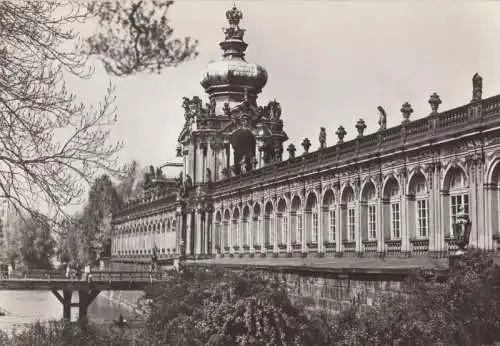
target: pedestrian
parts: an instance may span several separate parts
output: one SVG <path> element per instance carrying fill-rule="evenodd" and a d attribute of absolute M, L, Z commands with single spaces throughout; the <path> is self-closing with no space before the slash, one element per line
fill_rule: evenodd
<path fill-rule="evenodd" d="M 79 265 L 77 262 L 76 267 L 76 275 L 77 279 L 81 279 L 81 270 Z"/>
<path fill-rule="evenodd" d="M 70 267 L 68 263 L 66 267 L 66 271 L 65 275 L 68 280 L 70 276 Z"/>
<path fill-rule="evenodd" d="M 12 264 L 9 264 L 8 267 L 8 278 L 10 279 L 12 276 L 13 271 L 13 267 Z"/>
<path fill-rule="evenodd" d="M 90 274 L 90 265 L 91 264 L 87 263 L 84 268 L 85 280 L 88 280 L 88 278 Z"/>

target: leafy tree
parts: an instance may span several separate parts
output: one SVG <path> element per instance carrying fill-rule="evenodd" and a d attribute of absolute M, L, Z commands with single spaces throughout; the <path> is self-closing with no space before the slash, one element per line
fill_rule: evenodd
<path fill-rule="evenodd" d="M 361 344 L 366 345 L 433 345 L 437 344 L 452 345 L 490 345 L 500 340 L 500 270 L 489 253 L 474 249 L 467 252 L 464 258 L 455 264 L 447 280 L 441 280 L 419 274 L 409 282 L 407 294 L 393 298 L 383 299 L 372 308 L 358 314 L 354 308 L 335 318 L 328 331 L 332 339 L 336 340 L 336 344 L 343 345 Z"/>
<path fill-rule="evenodd" d="M 293 306 L 284 287 L 275 279 L 267 279 L 256 273 L 250 272 L 236 273 L 219 271 L 211 272 L 191 270 L 171 279 L 165 287 L 147 293 L 146 298 L 152 300 L 146 326 L 152 340 L 156 340 L 156 345 L 263 345 L 267 344 L 278 345 L 314 345 L 324 341 L 318 329 L 310 323 L 302 308 Z"/>
<path fill-rule="evenodd" d="M 123 329 L 115 326 L 91 324 L 73 324 L 67 321 L 64 320 L 60 321 L 50 321 L 46 323 L 37 322 L 18 332 L 12 335 L 0 332 L 0 345 L 21 346 L 29 345 L 46 346 L 65 346 L 69 345 L 80 346 L 136 346 L 144 344 L 143 329 L 131 329 L 127 328 Z"/>
<path fill-rule="evenodd" d="M 18 221 L 16 229 L 19 245 L 19 251 L 21 259 L 28 268 L 35 269 L 50 269 L 52 266 L 51 262 L 55 252 L 55 246 L 56 244 L 52 234 L 50 226 L 48 222 L 43 222 L 44 217 L 36 217 L 38 218 L 23 219 Z"/>
<path fill-rule="evenodd" d="M 79 224 L 82 234 L 82 252 L 85 261 L 93 260 L 97 257 L 94 251 L 95 245 L 100 245 L 103 247 L 111 236 L 111 223 L 112 213 L 119 208 L 122 203 L 121 199 L 116 191 L 113 183 L 108 175 L 101 175 L 92 185 L 88 195 L 88 199 L 81 216 Z"/>
<path fill-rule="evenodd" d="M 142 170 L 138 161 L 134 160 L 127 164 L 121 170 L 122 174 L 118 176 L 118 183 L 116 187 L 117 192 L 121 199 L 125 201 L 132 199 L 139 196 L 143 190 L 143 186 L 142 182 L 143 178 Z"/>
<path fill-rule="evenodd" d="M 100 105 L 93 107 L 79 103 L 75 94 L 68 90 L 64 82 L 64 74 L 73 74 L 80 77 L 90 77 L 92 71 L 88 63 L 89 56 L 95 55 L 103 60 L 108 71 L 113 74 L 128 75 L 144 71 L 157 71 L 169 66 L 173 66 L 195 56 L 195 44 L 188 39 L 180 40 L 172 39 L 172 30 L 166 18 L 166 11 L 172 3 L 168 1 L 129 2 L 93 1 L 83 3 L 71 0 L 64 1 L 28 0 L 2 0 L 0 6 L 0 196 L 8 200 L 23 215 L 37 217 L 51 211 L 51 221 L 64 214 L 65 207 L 78 201 L 98 171 L 116 172 L 117 154 L 123 145 L 111 141 L 109 135 L 111 127 L 116 121 L 113 87 L 109 86 Z M 94 18 L 98 19 L 98 32 L 84 41 L 74 29 L 74 23 L 88 21 Z"/>
<path fill-rule="evenodd" d="M 59 232 L 59 239 L 57 249 L 57 255 L 62 263 L 68 263 L 83 262 L 86 257 L 82 254 L 83 234 L 81 223 L 81 213 L 78 213 L 71 218 L 67 218 L 61 226 L 61 232 Z"/>

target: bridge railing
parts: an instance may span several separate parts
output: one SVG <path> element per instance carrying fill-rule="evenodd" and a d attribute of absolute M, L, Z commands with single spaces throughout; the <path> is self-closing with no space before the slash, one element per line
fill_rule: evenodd
<path fill-rule="evenodd" d="M 92 281 L 149 281 L 153 280 L 157 281 L 166 279 L 169 273 L 165 271 L 91 271 L 91 275 Z M 21 279 L 44 280 L 88 280 L 83 271 L 80 278 L 74 278 L 74 272 L 70 278 L 66 277 L 66 270 L 28 270 L 21 272 L 13 272 L 10 276 L 6 273 L 2 273 L 2 279 Z"/>

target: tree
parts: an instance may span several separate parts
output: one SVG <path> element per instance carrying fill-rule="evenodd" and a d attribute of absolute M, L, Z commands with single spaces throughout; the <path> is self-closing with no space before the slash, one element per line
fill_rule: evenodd
<path fill-rule="evenodd" d="M 19 222 L 17 226 L 19 245 L 19 250 L 20 256 L 25 265 L 32 269 L 48 269 L 52 268 L 51 261 L 55 253 L 55 241 L 53 238 L 50 226 L 48 222 L 43 222 L 44 217 L 38 217 L 36 218 L 24 219 Z"/>
<path fill-rule="evenodd" d="M 88 200 L 83 210 L 79 224 L 81 228 L 82 239 L 82 252 L 86 261 L 96 259 L 97 255 L 95 252 L 95 245 L 100 245 L 102 249 L 107 243 L 107 239 L 111 238 L 111 223 L 112 213 L 118 209 L 121 205 L 122 201 L 117 192 L 112 181 L 108 175 L 102 175 L 94 182 L 89 191 L 88 196 Z"/>
<path fill-rule="evenodd" d="M 90 107 L 78 102 L 77 97 L 64 85 L 64 73 L 70 73 L 84 78 L 92 76 L 88 60 L 89 56 L 94 55 L 102 59 L 108 71 L 113 74 L 124 75 L 145 71 L 158 71 L 167 66 L 173 66 L 194 56 L 195 43 L 180 45 L 178 40 L 170 40 L 172 33 L 165 14 L 171 3 L 162 1 L 142 2 L 129 2 L 128 4 L 94 1 L 82 4 L 72 0 L 5 0 L 0 2 L 0 198 L 6 198 L 20 214 L 35 217 L 51 212 L 51 222 L 64 213 L 64 207 L 79 201 L 85 190 L 99 171 L 116 172 L 117 155 L 122 145 L 109 139 L 110 130 L 116 119 L 112 86 L 109 87 L 101 103 L 95 107 Z M 97 17 L 99 21 L 99 31 L 87 40 L 82 40 L 72 27 L 78 22 L 87 21 Z M 158 19 L 158 8 L 163 11 Z"/>
<path fill-rule="evenodd" d="M 190 268 L 183 273 L 173 277 L 165 286 L 147 292 L 145 299 L 151 299 L 146 326 L 155 345 L 268 345 L 311 345 L 322 344 L 323 338 L 319 330 L 310 321 L 301 307 L 295 307 L 288 297 L 286 289 L 277 279 L 264 277 L 252 271 L 236 273 L 225 271 L 207 272 Z"/>
<path fill-rule="evenodd" d="M 391 298 L 383 299 L 371 309 L 357 313 L 352 309 L 333 319 L 328 330 L 331 338 L 339 345 L 437 345 L 491 345 L 500 340 L 500 268 L 494 264 L 492 255 L 480 250 L 472 249 L 467 252 L 462 260 L 457 261 L 445 280 L 419 273 L 408 282 L 406 294 Z"/>
<path fill-rule="evenodd" d="M 68 263 L 83 262 L 86 256 L 82 255 L 83 247 L 83 233 L 81 223 L 82 213 L 77 213 L 71 218 L 66 219 L 61 226 L 61 230 L 59 233 L 59 237 L 57 249 L 57 254 L 61 263 Z"/>
<path fill-rule="evenodd" d="M 121 169 L 123 173 L 118 176 L 118 183 L 116 187 L 116 190 L 122 201 L 127 201 L 134 198 L 139 196 L 143 190 L 143 174 L 142 170 L 138 161 L 134 160 L 127 164 Z"/>
<path fill-rule="evenodd" d="M 89 11 L 99 18 L 100 30 L 87 40 L 90 47 L 89 53 L 98 55 L 103 62 L 108 73 L 119 76 L 124 76 L 144 71 L 160 73 L 163 68 L 176 65 L 197 56 L 197 41 L 187 37 L 183 39 L 172 38 L 173 30 L 167 19 L 167 11 L 174 2 L 162 0 L 142 1 L 110 1 L 100 2 L 94 1 L 89 4 Z"/>

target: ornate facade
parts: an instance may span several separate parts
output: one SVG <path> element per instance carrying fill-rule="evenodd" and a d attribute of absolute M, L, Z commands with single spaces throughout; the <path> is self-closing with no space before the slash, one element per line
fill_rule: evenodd
<path fill-rule="evenodd" d="M 366 125 L 360 118 L 354 126 L 358 135 L 354 140 L 344 141 L 346 130 L 341 125 L 336 132 L 337 144 L 326 146 L 326 130 L 321 128 L 319 138 L 320 150 L 309 152 L 311 142 L 307 138 L 302 142 L 303 152 L 297 156 L 294 144 L 287 146 L 288 158 L 283 160 L 283 143 L 287 140 L 279 103 L 274 100 L 265 106 L 258 106 L 257 97 L 267 81 L 266 69 L 245 60 L 244 30 L 239 27 L 242 13 L 234 7 L 226 13 L 229 24 L 222 43 L 223 59 L 208 65 L 201 82 L 208 95 L 209 102 L 204 105 L 200 97 L 184 98 L 185 124 L 178 138 L 177 155 L 183 159 L 184 175 L 177 178 L 177 193 L 163 193 L 153 187 L 142 199 L 131 202 L 122 210 L 114 215 L 113 256 L 132 259 L 149 256 L 156 246 L 162 259 L 184 253 L 189 256 L 327 256 L 360 255 L 368 256 L 445 255 L 456 248 L 455 219 L 460 211 L 469 214 L 472 245 L 496 252 L 500 239 L 500 95 L 482 99 L 482 77 L 474 75 L 471 101 L 461 107 L 441 112 L 439 96 L 435 93 L 429 97 L 430 115 L 416 120 L 409 120 L 413 110 L 407 101 L 401 108 L 402 120 L 400 125 L 387 129 L 387 115 L 381 106 L 379 128 L 375 133 L 365 134 Z"/>

